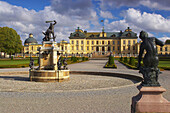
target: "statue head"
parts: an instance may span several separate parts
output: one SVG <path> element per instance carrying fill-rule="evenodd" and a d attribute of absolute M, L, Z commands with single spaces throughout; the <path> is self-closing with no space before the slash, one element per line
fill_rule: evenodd
<path fill-rule="evenodd" d="M 139 37 L 142 41 L 143 40 L 148 37 L 148 36 L 147 32 L 143 31 L 141 31 Z"/>

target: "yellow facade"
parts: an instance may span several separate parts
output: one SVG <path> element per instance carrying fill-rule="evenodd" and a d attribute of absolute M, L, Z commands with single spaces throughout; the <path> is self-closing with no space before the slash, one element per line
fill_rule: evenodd
<path fill-rule="evenodd" d="M 70 54 L 70 43 L 66 42 L 68 41 L 63 40 L 61 41 L 59 42 L 61 43 L 57 43 L 58 48 L 59 47 L 61 54 Z"/>
<path fill-rule="evenodd" d="M 41 44 L 34 44 L 36 45 L 32 44 L 28 44 L 30 45 L 24 45 L 24 50 L 23 50 L 25 54 L 38 54 L 38 48 L 42 46 Z"/>
<path fill-rule="evenodd" d="M 140 45 L 140 41 L 138 44 L 136 33 L 132 32 L 132 30 L 128 27 L 124 32 L 120 31 L 121 32 L 104 32 L 104 28 L 102 31 L 103 32 L 90 32 L 84 31 L 80 29 L 79 28 L 75 30 L 75 32 L 70 34 L 69 41 L 69 42 L 63 40 L 56 44 L 59 47 L 61 54 L 65 55 L 80 54 L 78 55 L 85 54 L 92 54 L 93 56 L 100 55 L 108 55 L 111 53 L 110 52 L 117 56 L 131 54 L 131 56 L 137 56 L 137 54 L 139 54 Z M 42 46 L 41 44 L 38 44 L 34 42 L 35 43 L 24 43 L 24 53 L 27 54 L 37 54 L 38 52 L 38 48 Z M 170 55 L 170 44 L 166 44 L 163 47 L 157 46 L 158 54 L 166 55 Z M 30 35 L 30 36 L 34 37 L 31 35 Z"/>
<path fill-rule="evenodd" d="M 128 29 L 125 30 L 125 32 L 119 31 L 121 32 L 104 32 L 104 28 L 102 31 L 103 32 L 90 32 L 84 31 L 78 28 L 79 29 L 76 29 L 74 33 L 71 33 L 69 38 L 70 40 L 70 53 L 73 54 L 110 54 L 111 51 L 114 54 L 137 54 L 137 49 L 135 45 L 137 42 L 137 38 L 136 33 L 132 32 L 132 30 L 128 28 Z M 129 32 L 130 36 L 128 36 L 128 34 Z M 118 35 L 122 34 L 121 35 L 121 36 Z"/>

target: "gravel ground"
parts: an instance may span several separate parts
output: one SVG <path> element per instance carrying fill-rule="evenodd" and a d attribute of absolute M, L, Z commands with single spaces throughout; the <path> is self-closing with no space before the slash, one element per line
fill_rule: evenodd
<path fill-rule="evenodd" d="M 131 85 L 124 87 L 109 87 L 104 89 L 102 88 L 98 88 L 98 90 L 69 90 L 69 89 L 57 92 L 30 92 L 0 92 L 0 112 L 5 113 L 40 113 L 38 112 L 45 113 L 49 112 L 52 113 L 130 113 L 130 109 L 131 101 L 132 97 L 138 94 L 138 91 L 136 87 L 137 83 L 136 85 Z M 126 73 L 133 74 L 137 76 L 142 76 L 137 72 L 139 71 L 135 70 L 128 69 L 124 66 L 115 61 L 118 65 L 118 69 L 104 69 L 103 67 L 106 62 L 106 60 L 91 60 L 91 61 L 75 64 L 69 65 L 69 68 L 74 71 L 88 71 L 107 72 L 122 73 Z M 167 91 L 162 95 L 168 100 L 170 100 L 170 77 L 169 75 L 170 71 L 163 71 L 163 73 L 159 76 L 159 80 L 163 88 L 167 89 Z M 5 81 L 10 82 L 12 81 L 16 83 L 17 82 L 27 82 L 27 84 L 30 84 L 26 81 L 16 80 L 6 80 L 11 78 L 0 78 Z M 100 81 L 98 77 L 94 76 L 92 78 L 93 83 L 94 81 L 98 81 L 99 84 L 105 84 Z M 74 75 L 81 78 L 84 76 L 88 76 L 86 75 Z M 4 86 L 8 85 L 8 84 L 4 82 L 5 83 L 0 83 L 0 84 Z M 89 83 L 84 81 L 84 84 L 87 85 L 91 86 Z M 111 81 L 106 78 L 105 79 L 106 85 L 108 81 Z M 10 71 L 18 71 L 18 69 L 13 69 Z M 8 72 L 9 70 L 7 69 L 2 72 Z M 108 79 L 115 79 L 115 77 L 112 77 Z M 69 82 L 64 82 L 61 84 L 66 84 Z M 113 82 L 121 81 L 118 79 Z M 78 83 L 75 82 L 74 84 L 78 86 Z M 80 79 L 81 82 L 85 79 Z M 73 81 L 74 77 L 70 79 Z M 46 83 L 47 87 L 45 87 L 50 89 Z M 43 84 L 45 83 L 37 83 L 39 84 Z M 36 86 L 34 83 L 33 87 Z M 66 86 L 68 87 L 66 88 L 70 87 L 72 86 Z M 91 76 L 88 78 L 91 79 Z M 1 73 L 2 71 L 3 70 L 0 70 Z M 19 70 L 22 71 L 22 69 Z M 87 80 L 90 81 L 92 80 Z M 54 83 L 49 83 L 52 84 Z"/>
<path fill-rule="evenodd" d="M 115 77 L 102 76 L 90 75 L 70 75 L 70 79 L 69 81 L 65 81 L 60 83 L 56 82 L 50 83 L 37 82 L 33 82 L 29 81 L 28 74 L 15 75 L 9 74 L 11 75 L 0 75 L 0 91 L 6 92 L 4 91 L 27 92 L 54 92 L 72 90 L 82 90 L 93 89 L 104 88 L 119 87 L 128 85 L 132 85 L 136 82 L 131 80 Z"/>

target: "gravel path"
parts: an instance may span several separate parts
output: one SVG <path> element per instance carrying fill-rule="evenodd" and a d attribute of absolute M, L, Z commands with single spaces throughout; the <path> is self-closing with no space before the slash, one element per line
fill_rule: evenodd
<path fill-rule="evenodd" d="M 63 91 L 57 92 L 53 92 L 49 91 L 45 92 L 10 92 L 0 92 L 0 112 L 5 113 L 39 113 L 37 112 L 46 113 L 48 112 L 53 113 L 130 113 L 131 98 L 139 93 L 135 85 L 129 85 L 131 86 L 123 87 L 115 87 L 103 89 L 93 90 L 81 90 L 73 91 L 68 89 Z M 124 73 L 135 74 L 133 75 L 141 76 L 138 72 L 138 70 L 133 70 L 122 67 L 120 67 L 124 65 L 120 65 L 119 64 L 118 69 L 104 69 L 103 67 L 107 60 L 91 60 L 91 61 L 75 64 L 69 65 L 69 68 L 74 71 L 90 71 L 105 72 Z M 170 71 L 163 71 L 163 73 L 159 76 L 159 80 L 162 86 L 163 87 L 167 89 L 167 91 L 162 95 L 168 100 L 170 100 L 170 77 L 169 75 Z M 91 76 L 88 78 L 94 80 L 101 79 L 94 76 L 90 78 Z M 5 81 L 4 83 L 0 83 L 0 85 L 8 86 L 8 85 Z M 91 86 L 88 82 L 84 81 L 84 84 L 87 85 Z M 7 69 L 5 70 L 0 70 L 0 72 L 4 71 L 6 72 L 10 70 Z M 20 71 L 24 70 L 28 70 L 25 67 L 24 69 L 20 69 Z M 13 81 L 16 82 L 27 82 L 25 81 Z M 11 71 L 15 71 L 19 69 L 12 69 Z M 109 81 L 106 77 L 105 82 Z M 118 79 L 113 82 L 115 82 L 119 81 Z M 103 84 L 100 80 L 99 81 L 99 83 Z M 79 84 L 75 82 L 75 85 Z M 2 78 L 0 79 L 6 79 L 4 78 L 0 77 Z M 8 82 L 12 80 L 7 80 Z M 74 76 L 78 76 L 80 75 L 76 75 Z M 38 87 L 35 85 L 34 83 L 35 87 Z M 58 87 L 60 86 L 56 86 L 54 87 Z M 67 88 L 69 87 L 71 86 L 67 86 Z M 46 87 L 47 89 L 48 91 L 48 87 Z M 84 76 L 83 74 L 81 77 Z M 63 84 L 65 84 L 64 81 Z"/>
<path fill-rule="evenodd" d="M 5 92 L 9 91 L 12 92 L 58 92 L 65 91 L 84 90 L 97 89 L 101 88 L 103 89 L 108 88 L 119 87 L 123 86 L 132 85 L 136 82 L 134 81 L 132 81 L 132 80 L 115 77 L 104 76 L 88 75 L 79 75 L 71 74 L 70 76 L 70 80 L 68 81 L 63 82 L 59 83 L 57 82 L 49 83 L 37 82 L 33 82 L 29 81 L 28 76 L 28 74 L 21 74 L 19 75 L 0 75 L 0 91 Z"/>

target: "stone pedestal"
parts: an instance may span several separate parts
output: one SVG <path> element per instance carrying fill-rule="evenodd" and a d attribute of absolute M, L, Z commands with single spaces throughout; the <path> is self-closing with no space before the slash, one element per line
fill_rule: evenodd
<path fill-rule="evenodd" d="M 59 55 L 57 55 L 57 52 L 59 52 L 59 48 L 57 47 L 57 43 L 53 41 L 45 41 L 44 40 L 43 45 L 40 49 L 39 47 L 39 69 L 42 70 L 57 70 L 57 64 L 59 57 Z"/>
<path fill-rule="evenodd" d="M 142 87 L 141 85 L 139 86 L 138 87 L 139 91 L 140 91 L 138 95 L 133 97 L 132 99 L 131 112 L 132 113 L 159 113 L 157 112 L 162 113 L 170 113 L 170 102 L 167 101 L 162 95 L 162 93 L 166 91 L 167 90 L 162 87 Z"/>
<path fill-rule="evenodd" d="M 30 70 L 29 74 L 30 72 L 30 78 L 29 76 L 30 80 L 30 81 L 41 82 L 61 82 L 67 80 L 69 80 L 69 70 L 56 70 L 58 71 L 52 70 Z"/>

